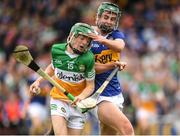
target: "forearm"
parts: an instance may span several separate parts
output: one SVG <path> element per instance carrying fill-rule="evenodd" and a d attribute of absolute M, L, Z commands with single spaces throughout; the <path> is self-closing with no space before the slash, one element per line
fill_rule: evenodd
<path fill-rule="evenodd" d="M 119 52 L 123 50 L 125 45 L 124 41 L 121 39 L 113 40 L 107 39 L 103 39 L 101 43 L 105 45 L 111 49 L 115 51 Z"/>
<path fill-rule="evenodd" d="M 116 67 L 115 63 L 111 62 L 113 63 L 103 64 L 95 63 L 95 69 L 97 74 L 99 74 L 107 71 L 115 68 Z"/>
<path fill-rule="evenodd" d="M 42 83 L 45 79 L 41 77 L 40 77 L 34 82 L 33 83 L 30 87 L 30 89 L 29 89 L 31 94 L 33 95 L 36 94 L 36 95 L 40 93 L 40 87 L 41 81 Z M 51 66 L 50 64 L 46 69 L 45 72 L 46 73 L 50 76 L 53 76 L 54 75 L 54 71 L 52 67 Z"/>
<path fill-rule="evenodd" d="M 94 86 L 94 81 L 94 80 L 90 82 L 92 83 L 85 83 L 87 84 L 85 88 L 79 96 L 83 99 L 87 98 L 89 96 L 93 93 L 95 87 Z"/>
<path fill-rule="evenodd" d="M 51 65 L 52 64 L 48 65 L 46 69 L 45 68 L 45 73 L 47 73 L 51 78 L 54 74 L 54 71 Z M 45 79 L 42 77 L 40 77 L 36 80 L 40 83 L 43 82 Z"/>

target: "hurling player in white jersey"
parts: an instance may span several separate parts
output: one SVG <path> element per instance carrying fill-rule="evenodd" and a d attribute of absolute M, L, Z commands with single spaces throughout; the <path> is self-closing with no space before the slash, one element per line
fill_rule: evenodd
<path fill-rule="evenodd" d="M 94 61 L 94 57 L 93 52 L 89 51 L 91 43 L 92 38 L 88 37 L 88 33 L 94 33 L 94 31 L 90 25 L 82 23 L 76 23 L 71 29 L 68 39 L 67 38 L 67 43 L 55 44 L 52 47 L 51 53 L 52 55 L 52 63 L 47 67 L 45 71 L 51 76 L 66 90 L 75 96 L 75 100 L 73 104 L 75 104 L 79 101 L 89 96 L 94 90 L 94 80 L 95 76 Z M 53 128 L 55 135 L 80 135 L 82 131 L 85 121 L 85 115 L 79 111 L 75 109 L 69 101 L 67 97 L 57 88 L 53 87 L 50 93 L 51 98 L 50 102 L 51 108 L 51 116 Z M 44 80 L 40 76 L 30 87 L 30 93 L 37 93 L 41 82 Z"/>
<path fill-rule="evenodd" d="M 124 39 L 125 37 L 123 33 L 117 29 L 121 12 L 117 5 L 109 2 L 103 2 L 98 9 L 96 20 L 96 25 L 94 28 L 98 34 L 92 34 L 90 35 L 93 39 L 91 50 L 95 56 L 95 68 L 96 72 L 95 85 L 95 91 L 99 88 L 114 68 L 119 67 L 121 71 L 127 64 L 124 62 L 119 62 L 120 54 L 123 49 L 125 45 Z M 101 134 L 106 135 L 120 134 L 127 135 L 134 135 L 134 131 L 132 126 L 130 122 L 126 116 L 121 111 L 124 100 L 122 93 L 122 89 L 120 83 L 118 82 L 117 75 L 115 75 L 103 92 L 98 100 L 98 105 L 94 110 L 93 108 L 93 113 L 97 116 L 100 121 L 101 129 Z"/>

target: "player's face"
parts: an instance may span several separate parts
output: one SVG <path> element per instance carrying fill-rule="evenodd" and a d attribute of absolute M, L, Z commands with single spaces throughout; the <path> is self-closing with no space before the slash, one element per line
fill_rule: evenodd
<path fill-rule="evenodd" d="M 98 18 L 97 23 L 97 24 L 100 29 L 101 30 L 106 33 L 107 33 L 111 32 L 114 28 L 116 24 L 117 18 L 117 14 L 114 13 L 109 11 L 104 11 L 100 17 Z"/>
<path fill-rule="evenodd" d="M 83 53 L 84 52 L 86 52 L 90 45 L 91 40 L 92 39 L 88 37 L 83 35 L 78 35 L 78 37 L 74 38 L 73 44 L 73 48 L 74 48 Z"/>

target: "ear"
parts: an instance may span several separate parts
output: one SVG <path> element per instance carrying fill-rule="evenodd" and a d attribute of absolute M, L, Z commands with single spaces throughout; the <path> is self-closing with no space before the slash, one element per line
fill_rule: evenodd
<path fill-rule="evenodd" d="M 97 14 L 95 21 L 96 25 L 98 24 L 98 20 L 99 18 Z"/>
<path fill-rule="evenodd" d="M 72 34 L 71 32 L 67 38 L 67 43 L 69 43 L 72 36 Z"/>

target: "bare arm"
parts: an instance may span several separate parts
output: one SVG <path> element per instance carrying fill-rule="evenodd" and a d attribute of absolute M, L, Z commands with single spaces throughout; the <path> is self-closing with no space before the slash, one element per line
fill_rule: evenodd
<path fill-rule="evenodd" d="M 105 64 L 95 63 L 95 68 L 96 74 L 99 74 L 107 71 L 115 68 L 115 64 L 113 62 L 111 63 Z"/>
<path fill-rule="evenodd" d="M 74 102 L 73 101 L 72 105 L 76 105 L 76 103 L 86 98 L 92 94 L 94 90 L 95 86 L 94 84 L 94 80 L 86 80 L 86 87 L 85 88 L 80 95 L 76 96 Z"/>
<path fill-rule="evenodd" d="M 100 43 L 105 45 L 114 51 L 120 52 L 121 51 L 124 49 L 125 43 L 123 39 L 117 39 L 115 40 L 107 39 L 104 37 L 100 35 L 93 34 L 89 34 L 92 39 L 93 37 L 94 42 L 95 41 L 101 42 Z"/>
<path fill-rule="evenodd" d="M 40 93 L 39 90 L 40 83 L 45 80 L 44 78 L 40 77 L 35 81 L 34 82 L 30 87 L 30 93 L 32 94 L 36 94 Z M 48 75 L 52 77 L 54 74 L 54 70 L 51 65 L 52 64 L 48 65 L 46 69 L 45 70 L 45 71 Z"/>
<path fill-rule="evenodd" d="M 53 69 L 51 64 L 49 64 L 45 70 L 45 71 L 51 78 L 54 74 L 54 69 Z M 39 81 L 40 83 L 45 79 L 41 77 L 40 77 L 35 81 Z"/>
<path fill-rule="evenodd" d="M 91 95 L 93 92 L 95 87 L 94 84 L 94 80 L 86 80 L 86 86 L 82 93 L 77 97 L 81 97 L 79 98 L 84 99 Z"/>
<path fill-rule="evenodd" d="M 122 62 L 116 61 L 117 62 L 113 62 L 106 64 L 95 63 L 95 69 L 97 74 L 99 74 L 107 71 L 113 69 L 117 67 L 119 67 L 119 69 L 120 71 L 124 69 L 126 67 L 127 63 L 126 62 Z"/>
<path fill-rule="evenodd" d="M 112 40 L 104 38 L 102 42 L 102 44 L 103 44 L 115 51 L 119 52 L 122 51 L 125 45 L 125 44 L 124 40 L 120 39 Z"/>

